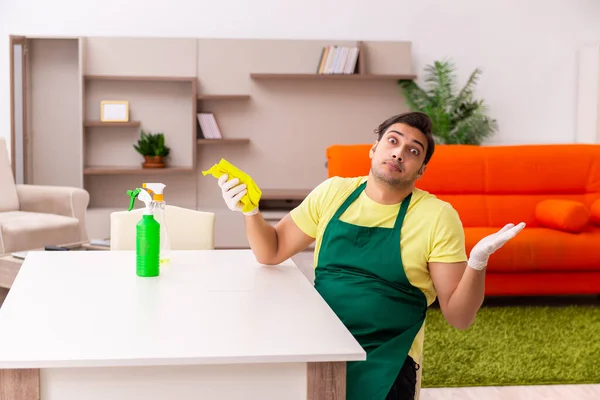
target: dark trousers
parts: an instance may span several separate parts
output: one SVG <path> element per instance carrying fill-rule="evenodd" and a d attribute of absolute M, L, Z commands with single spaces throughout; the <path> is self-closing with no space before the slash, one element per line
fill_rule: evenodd
<path fill-rule="evenodd" d="M 414 400 L 416 389 L 416 378 L 418 366 L 410 356 L 407 357 L 397 377 L 386 398 L 386 400 Z"/>

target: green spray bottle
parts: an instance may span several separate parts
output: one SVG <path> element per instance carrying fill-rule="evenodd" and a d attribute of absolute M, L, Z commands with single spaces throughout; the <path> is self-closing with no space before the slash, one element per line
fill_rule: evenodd
<path fill-rule="evenodd" d="M 155 219 L 152 210 L 152 198 L 146 190 L 139 188 L 132 190 L 128 190 L 127 193 L 130 197 L 130 201 L 129 212 L 133 209 L 136 198 L 144 202 L 146 206 L 142 219 L 136 224 L 136 274 L 141 277 L 154 277 L 159 275 L 160 271 L 159 255 L 160 253 L 160 224 Z"/>

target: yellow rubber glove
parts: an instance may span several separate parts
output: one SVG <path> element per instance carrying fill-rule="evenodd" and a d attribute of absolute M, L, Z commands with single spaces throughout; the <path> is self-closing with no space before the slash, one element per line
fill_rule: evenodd
<path fill-rule="evenodd" d="M 218 179 L 218 183 L 222 190 L 223 197 L 228 207 L 234 211 L 240 211 L 247 215 L 252 215 L 258 213 L 258 206 L 262 193 L 252 178 L 247 174 L 236 167 L 225 159 L 221 159 L 219 163 L 214 165 L 208 170 L 202 172 L 205 176 L 209 174 Z"/>

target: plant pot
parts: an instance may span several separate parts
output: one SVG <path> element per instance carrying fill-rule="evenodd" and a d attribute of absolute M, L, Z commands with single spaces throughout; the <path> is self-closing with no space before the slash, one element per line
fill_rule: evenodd
<path fill-rule="evenodd" d="M 145 162 L 141 164 L 143 168 L 165 168 L 166 165 L 164 161 L 164 157 L 162 156 L 144 156 Z"/>

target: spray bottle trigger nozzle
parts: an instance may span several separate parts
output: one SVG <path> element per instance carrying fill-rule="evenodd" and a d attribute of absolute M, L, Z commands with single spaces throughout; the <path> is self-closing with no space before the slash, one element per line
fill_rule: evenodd
<path fill-rule="evenodd" d="M 135 201 L 141 189 L 139 188 L 138 188 L 134 190 L 127 190 L 127 193 L 130 197 L 130 205 L 128 211 L 130 211 L 133 209 Z"/>

